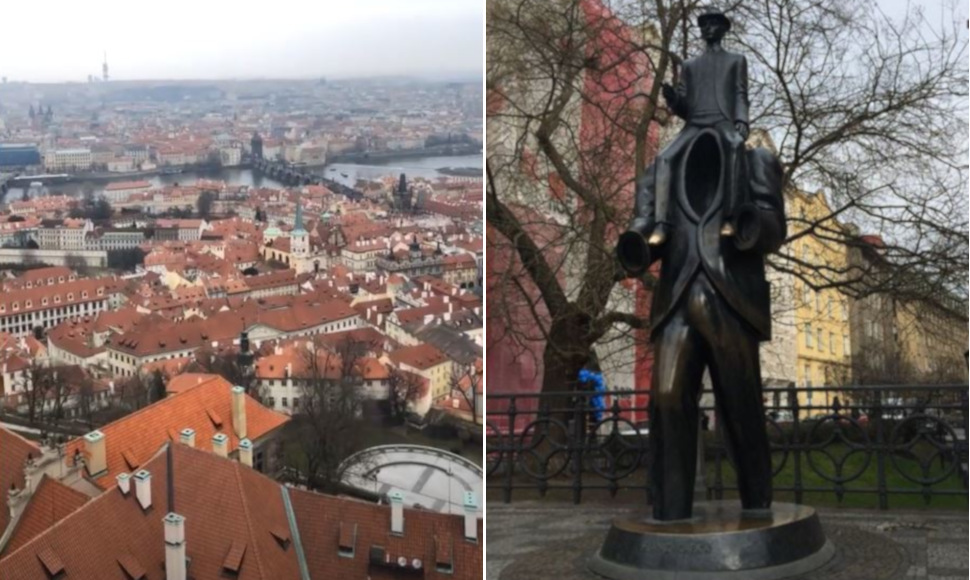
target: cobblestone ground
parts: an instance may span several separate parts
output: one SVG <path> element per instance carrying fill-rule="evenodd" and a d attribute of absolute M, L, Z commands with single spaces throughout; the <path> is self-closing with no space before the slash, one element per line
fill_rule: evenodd
<path fill-rule="evenodd" d="M 836 556 L 830 564 L 801 580 L 965 580 L 968 576 L 968 514 L 957 512 L 877 511 L 821 509 L 819 515 L 827 535 L 836 547 Z M 546 578 L 557 580 L 592 580 L 598 578 L 585 570 L 585 561 L 598 547 L 613 517 L 630 511 L 629 506 L 619 508 L 600 505 L 570 505 L 530 502 L 507 504 L 488 502 L 486 514 L 486 580 L 528 580 Z"/>

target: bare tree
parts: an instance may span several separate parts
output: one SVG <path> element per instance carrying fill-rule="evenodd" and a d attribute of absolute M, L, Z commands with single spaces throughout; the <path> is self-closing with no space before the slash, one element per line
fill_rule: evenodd
<path fill-rule="evenodd" d="M 363 344 L 348 338 L 331 349 L 325 348 L 317 341 L 308 341 L 301 355 L 301 369 L 294 369 L 293 378 L 300 386 L 301 395 L 298 402 L 294 402 L 294 443 L 300 448 L 305 459 L 301 472 L 311 490 L 336 491 L 348 466 L 345 460 L 360 447 L 362 425 L 362 380 L 358 366 L 363 348 Z"/>
<path fill-rule="evenodd" d="M 540 343 L 543 391 L 575 390 L 579 370 L 585 366 L 609 366 L 596 353 L 611 353 L 610 340 L 646 341 L 643 316 L 634 316 L 631 303 L 639 290 L 619 283 L 612 249 L 631 216 L 633 186 L 665 137 L 677 128 L 659 97 L 662 82 L 676 81 L 682 61 L 698 46 L 693 19 L 699 2 L 687 0 L 589 1 L 498 0 L 488 5 L 487 26 L 488 149 L 486 167 L 486 218 L 488 225 L 490 343 L 514 344 L 524 354 Z M 756 0 L 727 7 L 735 26 L 728 40 L 749 58 L 754 136 L 777 145 L 787 189 L 825 190 L 830 211 L 818 216 L 792 216 L 786 249 L 770 261 L 773 268 L 796 277 L 815 290 L 835 288 L 852 299 L 880 291 L 936 303 L 966 323 L 966 301 L 939 301 L 941 294 L 966 296 L 967 246 L 966 146 L 967 46 L 963 20 L 950 22 L 946 11 L 937 25 L 914 8 L 898 19 L 883 14 L 874 0 Z M 809 235 L 842 249 L 864 244 L 859 234 L 879 234 L 885 241 L 890 273 L 877 276 L 856 264 L 832 264 L 804 258 L 790 247 Z"/>
<path fill-rule="evenodd" d="M 122 405 L 132 411 L 140 409 L 160 399 L 159 390 L 163 399 L 166 381 L 161 371 L 157 371 L 147 374 L 138 373 L 121 381 L 118 386 L 119 398 Z"/>
<path fill-rule="evenodd" d="M 34 358 L 25 372 L 25 398 L 28 419 L 31 424 L 43 419 L 46 397 L 53 380 L 53 372 L 50 366 L 44 362 Z"/>
<path fill-rule="evenodd" d="M 85 374 L 82 378 L 77 386 L 78 408 L 81 416 L 89 429 L 93 427 L 93 415 L 97 405 L 96 395 L 94 389 L 94 381 L 89 375 Z"/>
<path fill-rule="evenodd" d="M 451 375 L 449 379 L 450 388 L 452 397 L 460 398 L 465 401 L 471 411 L 472 421 L 476 425 L 480 424 L 479 417 L 479 396 L 483 394 L 481 368 L 474 364 L 466 364 L 462 365 L 457 363 L 452 365 Z"/>
<path fill-rule="evenodd" d="M 388 401 L 390 418 L 398 422 L 403 422 L 411 406 L 423 396 L 427 388 L 425 381 L 422 377 L 414 373 L 394 368 L 390 368 L 388 380 L 389 386 Z"/>

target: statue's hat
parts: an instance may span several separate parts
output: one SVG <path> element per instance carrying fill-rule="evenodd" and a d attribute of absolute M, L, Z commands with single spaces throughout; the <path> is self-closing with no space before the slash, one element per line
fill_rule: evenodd
<path fill-rule="evenodd" d="M 710 19 L 717 19 L 721 21 L 726 25 L 727 29 L 730 29 L 731 25 L 731 21 L 720 8 L 713 6 L 707 6 L 701 8 L 696 19 L 699 27 L 703 21 Z"/>

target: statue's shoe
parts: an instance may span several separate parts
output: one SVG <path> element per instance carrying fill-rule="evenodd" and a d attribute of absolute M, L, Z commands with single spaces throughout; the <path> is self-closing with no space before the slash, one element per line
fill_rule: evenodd
<path fill-rule="evenodd" d="M 657 223 L 648 239 L 648 245 L 655 246 L 662 245 L 668 238 L 669 225 L 662 223 Z"/>

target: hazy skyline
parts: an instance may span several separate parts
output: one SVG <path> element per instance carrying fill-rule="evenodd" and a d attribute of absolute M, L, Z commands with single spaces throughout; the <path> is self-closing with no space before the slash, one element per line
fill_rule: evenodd
<path fill-rule="evenodd" d="M 279 0 L 254 6 L 250 3 L 173 0 L 163 3 L 133 5 L 120 0 L 94 0 L 84 3 L 56 1 L 46 5 L 0 2 L 0 19 L 8 23 L 0 39 L 0 75 L 14 81 L 43 82 L 86 81 L 89 74 L 100 78 L 103 55 L 106 51 L 111 80 L 352 77 L 402 75 L 434 77 L 483 74 L 483 0 L 363 0 L 308 3 L 295 0 Z"/>

